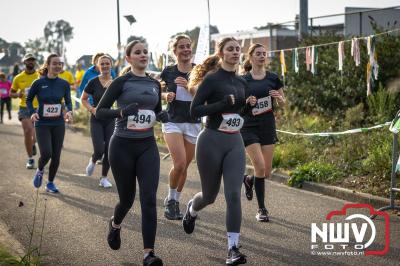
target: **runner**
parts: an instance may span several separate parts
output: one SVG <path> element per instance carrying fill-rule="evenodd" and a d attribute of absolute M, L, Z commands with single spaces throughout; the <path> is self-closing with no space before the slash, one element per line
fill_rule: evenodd
<path fill-rule="evenodd" d="M 34 127 L 33 123 L 30 118 L 30 114 L 26 104 L 26 97 L 33 82 L 35 80 L 39 78 L 39 73 L 35 70 L 36 64 L 36 59 L 33 55 L 28 53 L 24 56 L 22 60 L 25 66 L 25 70 L 16 76 L 14 78 L 12 83 L 11 92 L 11 97 L 16 98 L 20 98 L 18 118 L 21 123 L 23 129 L 24 135 L 24 139 L 25 147 L 28 157 L 26 165 L 26 169 L 33 169 L 35 162 L 32 155 L 36 155 L 37 151 L 35 143 L 36 143 L 36 139 Z M 35 98 L 33 101 L 33 108 L 37 109 L 38 103 Z"/>
<path fill-rule="evenodd" d="M 168 113 L 161 110 L 161 87 L 159 82 L 149 77 L 145 72 L 148 62 L 148 51 L 145 44 L 139 41 L 132 41 L 126 47 L 126 59 L 130 65 L 129 71 L 113 81 L 98 104 L 96 112 L 96 119 L 111 119 L 116 118 L 116 126 L 109 145 L 109 160 L 118 191 L 119 201 L 109 222 L 109 231 L 107 239 L 110 248 L 116 250 L 120 248 L 121 242 L 120 236 L 121 224 L 133 204 L 136 191 L 136 177 L 139 185 L 142 220 L 142 233 L 144 248 L 144 254 L 143 265 L 163 265 L 162 260 L 153 254 L 157 223 L 156 199 L 160 170 L 160 158 L 154 135 L 153 126 L 156 119 L 164 123 L 168 122 Z M 118 109 L 110 109 L 116 100 Z"/>
<path fill-rule="evenodd" d="M 244 121 L 240 114 L 255 104 L 255 98 L 251 96 L 246 99 L 247 93 L 247 84 L 243 79 L 236 75 L 235 70 L 239 60 L 241 47 L 235 38 L 225 38 L 217 45 L 217 54 L 213 57 L 219 57 L 222 65 L 213 73 L 208 74 L 200 85 L 193 100 L 190 111 L 193 117 L 207 116 L 205 128 L 201 132 L 198 138 L 196 152 L 196 156 L 202 187 L 202 192 L 198 193 L 188 202 L 186 212 L 183 218 L 183 226 L 186 233 L 191 234 L 194 230 L 197 213 L 205 207 L 214 202 L 218 194 L 221 183 L 222 175 L 224 180 L 224 190 L 227 207 L 226 214 L 226 224 L 228 240 L 228 255 L 226 259 L 226 265 L 236 265 L 246 263 L 246 256 L 239 251 L 239 238 L 241 223 L 241 203 L 240 194 L 245 166 L 245 151 L 240 131 Z M 214 62 L 209 57 L 207 62 Z"/>
<path fill-rule="evenodd" d="M 275 123 L 273 102 L 274 98 L 280 106 L 285 103 L 285 99 L 283 91 L 283 85 L 278 76 L 272 72 L 266 71 L 266 49 L 262 44 L 256 43 L 251 46 L 248 51 L 247 58 L 244 64 L 244 69 L 246 73 L 243 77 L 248 83 L 250 94 L 257 98 L 257 104 L 251 111 L 244 116 L 245 121 L 241 133 L 248 154 L 254 167 L 254 176 L 244 175 L 244 182 L 247 200 L 253 199 L 253 183 L 256 194 L 258 205 L 258 211 L 256 215 L 257 221 L 264 222 L 269 222 L 268 212 L 265 205 L 265 178 L 269 177 L 271 173 L 274 148 L 277 139 Z"/>
<path fill-rule="evenodd" d="M 82 105 L 91 113 L 90 120 L 90 128 L 94 152 L 89 161 L 89 163 L 86 169 L 86 173 L 88 176 L 92 176 L 96 165 L 96 161 L 102 158 L 102 174 L 99 185 L 105 188 L 109 188 L 113 186 L 108 179 L 107 176 L 110 166 L 108 160 L 108 148 L 110 139 L 113 133 L 115 124 L 113 119 L 100 120 L 95 117 L 96 111 L 96 107 L 101 98 L 112 81 L 111 73 L 112 63 L 112 58 L 107 55 L 99 56 L 97 68 L 101 71 L 98 77 L 94 78 L 87 83 L 81 98 Z M 93 97 L 93 107 L 88 101 L 89 94 Z"/>
<path fill-rule="evenodd" d="M 76 65 L 75 80 L 75 86 L 74 84 L 75 91 L 75 95 L 78 99 L 79 98 L 81 97 L 80 90 L 80 86 L 85 72 L 83 68 L 81 63 L 77 63 Z M 75 101 L 75 109 L 79 109 L 80 107 L 80 103 L 77 101 Z"/>
<path fill-rule="evenodd" d="M 62 71 L 62 63 L 58 54 L 50 54 L 39 72 L 42 77 L 34 82 L 27 97 L 27 105 L 32 119 L 35 123 L 36 133 L 40 150 L 40 156 L 36 173 L 33 179 L 33 184 L 36 189 L 41 186 L 44 173 L 44 168 L 51 158 L 48 181 L 46 188 L 47 192 L 55 193 L 60 192 L 54 182 L 55 176 L 58 170 L 65 132 L 65 124 L 64 120 L 68 122 L 72 122 L 72 105 L 70 95 L 70 88 L 69 83 L 57 76 Z M 39 104 L 37 111 L 33 106 L 33 100 L 36 96 L 38 100 Z M 64 100 L 67 109 L 64 115 L 62 108 Z"/>
<path fill-rule="evenodd" d="M 175 37 L 171 47 L 177 60 L 176 65 L 166 67 L 161 74 L 161 79 L 166 83 L 166 92 L 162 95 L 168 103 L 167 109 L 170 117 L 170 122 L 162 124 L 162 131 L 173 162 L 173 166 L 170 171 L 169 176 L 169 185 L 168 194 L 164 201 L 165 210 L 164 213 L 165 217 L 170 220 L 180 220 L 183 216 L 179 209 L 180 196 L 186 180 L 187 174 L 187 169 L 194 156 L 196 140 L 201 128 L 200 118 L 194 119 L 190 117 L 190 104 L 193 98 L 188 89 L 188 76 L 193 67 L 191 62 L 192 56 L 191 39 L 185 35 L 179 35 Z"/>
<path fill-rule="evenodd" d="M 2 72 L 0 72 L 0 90 L 1 98 L 0 117 L 0 123 L 3 123 L 3 119 L 4 105 L 6 105 L 7 110 L 8 114 L 8 118 L 10 121 L 12 117 L 11 114 L 11 101 L 10 94 L 11 86 L 11 82 L 7 80 L 6 74 Z"/>

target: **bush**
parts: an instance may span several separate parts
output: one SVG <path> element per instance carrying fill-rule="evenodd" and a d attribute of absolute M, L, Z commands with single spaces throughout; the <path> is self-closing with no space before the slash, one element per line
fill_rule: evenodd
<path fill-rule="evenodd" d="M 290 174 L 290 178 L 287 184 L 291 186 L 301 187 L 304 181 L 310 181 L 328 183 L 335 181 L 344 175 L 341 171 L 331 164 L 317 161 L 313 161 L 300 166 L 299 166 Z"/>

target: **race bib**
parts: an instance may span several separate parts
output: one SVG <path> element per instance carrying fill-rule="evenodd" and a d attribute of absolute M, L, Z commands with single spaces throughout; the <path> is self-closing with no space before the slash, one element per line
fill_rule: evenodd
<path fill-rule="evenodd" d="M 220 131 L 228 133 L 234 133 L 239 132 L 243 125 L 244 121 L 244 120 L 240 115 L 236 114 L 222 114 L 223 119 L 218 129 Z"/>
<path fill-rule="evenodd" d="M 176 95 L 175 99 L 181 101 L 188 101 L 188 102 L 192 101 L 193 97 L 192 96 L 187 89 L 178 85 L 176 91 Z"/>
<path fill-rule="evenodd" d="M 254 116 L 262 114 L 268 112 L 272 110 L 272 103 L 271 96 L 266 96 L 268 97 L 264 97 L 257 100 L 257 103 L 255 107 L 253 107 L 252 112 L 252 113 Z"/>
<path fill-rule="evenodd" d="M 43 109 L 43 117 L 51 118 L 58 117 L 61 115 L 61 104 L 44 104 Z"/>
<path fill-rule="evenodd" d="M 150 110 L 139 110 L 137 115 L 135 116 L 128 116 L 127 121 L 127 127 L 129 130 L 140 131 L 144 131 L 149 129 L 152 128 L 155 123 L 156 117 L 154 111 Z"/>
<path fill-rule="evenodd" d="M 28 95 L 30 88 L 31 87 L 27 87 L 27 89 L 26 87 L 24 91 L 26 96 Z"/>
<path fill-rule="evenodd" d="M 0 94 L 3 95 L 7 95 L 7 89 L 3 88 L 0 88 Z"/>

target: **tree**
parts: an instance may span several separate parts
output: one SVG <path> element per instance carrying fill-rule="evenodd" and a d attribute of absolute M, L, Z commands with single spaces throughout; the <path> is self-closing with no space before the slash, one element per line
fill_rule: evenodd
<path fill-rule="evenodd" d="M 143 43 L 147 43 L 146 39 L 142 36 L 137 36 L 133 35 L 129 37 L 128 36 L 127 43 L 130 43 L 131 41 L 138 40 Z"/>
<path fill-rule="evenodd" d="M 61 20 L 56 21 L 49 21 L 46 25 L 44 29 L 44 38 L 46 42 L 46 46 L 45 49 L 49 52 L 54 52 L 60 55 L 64 55 L 65 50 L 64 43 L 70 41 L 73 37 L 73 27 L 67 21 Z"/>
<path fill-rule="evenodd" d="M 33 39 L 29 39 L 26 43 L 25 41 L 25 46 L 26 52 L 31 53 L 36 57 L 39 64 L 43 62 L 44 61 L 44 57 L 41 53 L 45 51 L 46 46 L 44 37 L 40 37 L 40 38 Z"/>

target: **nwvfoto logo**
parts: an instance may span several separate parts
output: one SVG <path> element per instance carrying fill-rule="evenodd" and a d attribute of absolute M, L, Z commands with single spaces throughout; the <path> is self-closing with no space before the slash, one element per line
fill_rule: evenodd
<path fill-rule="evenodd" d="M 370 204 L 345 204 L 342 210 L 336 210 L 329 213 L 326 217 L 327 222 L 335 216 L 345 216 L 344 222 L 336 222 L 322 223 L 321 227 L 314 223 L 311 224 L 311 249 L 314 250 L 336 250 L 334 249 L 346 250 L 350 248 L 359 251 L 364 251 L 364 255 L 383 255 L 388 253 L 390 244 L 390 221 L 389 216 L 386 212 L 376 211 Z M 368 249 L 374 242 L 377 234 L 374 222 L 367 216 L 363 214 L 354 214 L 346 216 L 349 209 L 368 209 L 370 215 L 375 215 L 383 217 L 385 224 L 385 247 L 381 250 L 376 250 Z M 354 236 L 356 244 L 350 244 L 350 235 Z M 368 228 L 371 233 L 369 237 L 366 235 Z M 354 220 L 361 221 L 361 223 Z"/>

